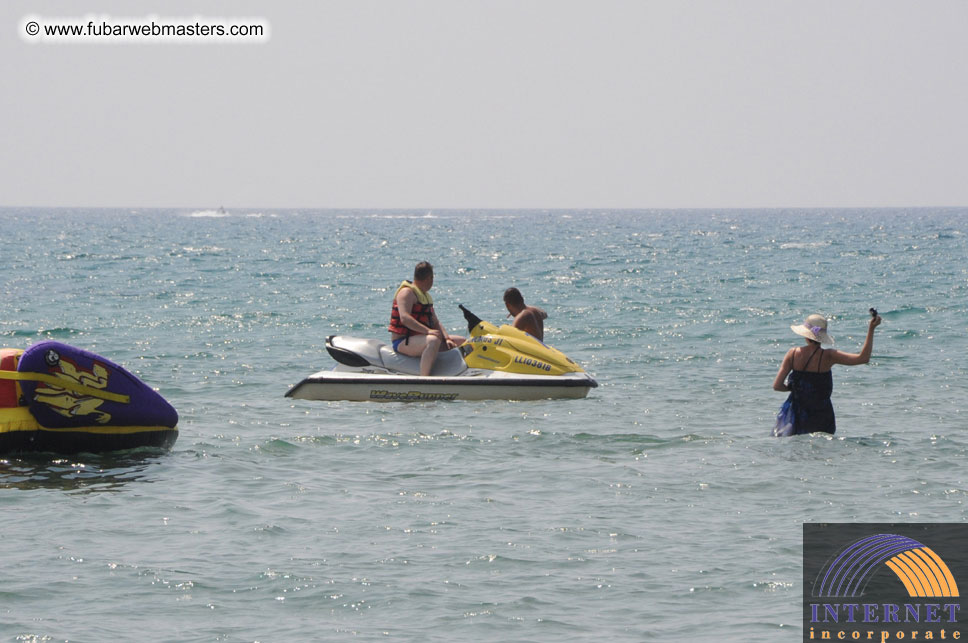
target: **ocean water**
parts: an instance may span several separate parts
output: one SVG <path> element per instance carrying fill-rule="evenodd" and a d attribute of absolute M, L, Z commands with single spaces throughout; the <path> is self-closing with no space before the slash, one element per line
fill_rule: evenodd
<path fill-rule="evenodd" d="M 578 211 L 329 211 L 55 210 L 0 209 L 1 345 L 22 348 L 47 338 L 71 343 L 123 364 L 159 390 L 180 411 L 180 437 L 171 451 L 94 456 L 0 456 L 0 640 L 9 641 L 455 641 L 798 641 L 801 630 L 801 535 L 803 522 L 961 522 L 966 521 L 968 425 L 968 210 Z M 292 401 L 284 392 L 308 374 L 334 365 L 323 346 L 330 333 L 384 337 L 394 288 L 421 259 L 436 264 L 435 301 L 444 325 L 462 330 L 458 302 L 495 323 L 505 319 L 501 293 L 512 284 L 549 313 L 545 340 L 584 365 L 601 383 L 585 400 L 387 404 Z M 800 341 L 788 328 L 814 311 L 826 314 L 839 349 L 860 350 L 871 305 L 883 314 L 870 365 L 834 369 L 837 435 L 775 439 L 769 433 L 784 395 L 770 389 L 782 355 Z"/>

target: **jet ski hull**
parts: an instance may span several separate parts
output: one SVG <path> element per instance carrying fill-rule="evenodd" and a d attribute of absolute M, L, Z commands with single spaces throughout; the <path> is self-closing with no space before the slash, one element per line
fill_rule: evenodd
<path fill-rule="evenodd" d="M 306 378 L 286 393 L 288 398 L 324 401 L 338 401 L 401 402 L 505 399 L 510 400 L 577 399 L 586 397 L 590 389 L 598 386 L 597 382 L 585 372 L 562 376 L 535 376 L 469 369 L 463 375 L 439 377 L 341 371 L 339 366 L 336 370 L 319 372 Z"/>

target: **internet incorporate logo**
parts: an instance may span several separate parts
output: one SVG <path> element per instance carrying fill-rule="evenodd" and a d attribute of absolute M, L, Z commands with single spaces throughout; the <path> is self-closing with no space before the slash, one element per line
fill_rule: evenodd
<path fill-rule="evenodd" d="M 968 574 L 968 524 L 808 524 L 804 528 L 804 641 L 832 640 L 843 641 L 923 641 L 960 640 L 963 635 L 959 621 L 962 605 L 957 579 Z"/>

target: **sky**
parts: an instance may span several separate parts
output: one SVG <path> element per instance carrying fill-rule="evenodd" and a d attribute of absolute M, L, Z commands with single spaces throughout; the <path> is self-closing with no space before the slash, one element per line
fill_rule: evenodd
<path fill-rule="evenodd" d="M 847 0 L 422 0 L 270 1 L 6 0 L 0 7 L 0 206 L 83 207 L 367 208 L 681 208 L 967 206 L 968 186 L 968 0 Z M 38 41 L 23 34 L 26 17 L 80 19 L 86 16 L 143 22 L 151 19 L 256 18 L 269 27 L 269 38 L 238 43 L 185 41 Z"/>

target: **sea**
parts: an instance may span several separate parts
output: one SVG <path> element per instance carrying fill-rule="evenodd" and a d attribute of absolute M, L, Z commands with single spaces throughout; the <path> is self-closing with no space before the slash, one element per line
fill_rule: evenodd
<path fill-rule="evenodd" d="M 100 455 L 0 454 L 0 641 L 704 641 L 783 642 L 803 639 L 803 523 L 965 523 L 968 515 L 968 209 L 568 210 L 43 209 L 0 208 L 0 345 L 22 349 L 49 338 L 95 352 L 128 368 L 172 402 L 180 416 L 178 440 L 169 451 L 139 450 Z M 314 372 L 334 367 L 324 341 L 334 333 L 385 339 L 394 289 L 423 259 L 435 265 L 433 295 L 441 322 L 454 333 L 467 332 L 458 303 L 493 323 L 507 323 L 502 294 L 511 285 L 547 313 L 545 341 L 580 363 L 601 384 L 580 400 L 389 403 L 320 402 L 286 399 L 287 390 Z M 771 389 L 785 351 L 803 341 L 789 329 L 813 312 L 825 314 L 837 349 L 859 352 L 873 307 L 882 315 L 869 365 L 833 369 L 837 434 L 773 438 L 770 431 L 785 395 Z"/>

